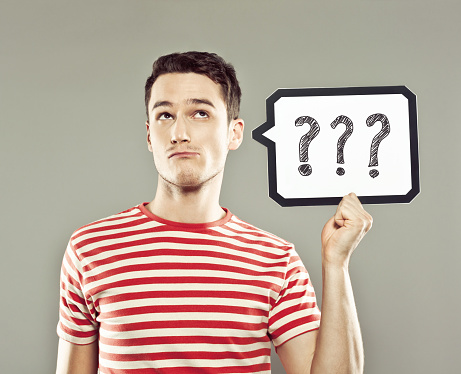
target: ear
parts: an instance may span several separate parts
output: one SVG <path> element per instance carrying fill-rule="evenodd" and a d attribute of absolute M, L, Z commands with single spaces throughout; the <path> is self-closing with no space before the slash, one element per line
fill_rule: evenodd
<path fill-rule="evenodd" d="M 147 141 L 148 149 L 151 153 L 152 151 L 152 147 L 150 137 L 150 127 L 149 127 L 150 125 L 148 121 L 146 121 L 147 138 Z"/>
<path fill-rule="evenodd" d="M 243 140 L 244 123 L 243 119 L 239 118 L 238 119 L 232 120 L 229 125 L 229 142 L 228 149 L 230 150 L 234 150 L 238 149 Z"/>

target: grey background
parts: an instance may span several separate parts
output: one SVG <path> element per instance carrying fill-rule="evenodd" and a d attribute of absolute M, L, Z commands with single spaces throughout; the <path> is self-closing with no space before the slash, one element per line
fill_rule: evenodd
<path fill-rule="evenodd" d="M 460 170 L 459 148 L 460 65 L 460 3 L 456 1 L 203 1 L 103 0 L 99 1 L 2 1 L 0 6 L 1 236 L 1 285 L 2 291 L 0 373 L 50 373 L 55 371 L 60 263 L 70 234 L 80 226 L 153 198 L 156 182 L 154 166 L 145 141 L 143 86 L 154 59 L 164 53 L 191 50 L 215 51 L 235 65 L 243 91 L 242 116 L 246 122 L 246 138 L 241 148 L 229 156 L 221 202 L 243 219 L 295 243 L 309 271 L 321 302 L 321 264 L 319 235 L 325 221 L 334 213 L 334 206 L 281 208 L 268 197 L 266 148 L 251 139 L 251 131 L 265 121 L 265 98 L 279 87 L 315 87 L 407 85 L 418 97 L 421 179 L 422 192 L 410 205 L 366 206 L 374 218 L 374 226 L 352 258 L 351 273 L 365 345 L 366 373 L 456 373 L 460 367 L 460 247 L 457 239 L 460 225 L 459 200 Z M 273 373 L 282 373 L 281 364 L 274 358 Z"/>

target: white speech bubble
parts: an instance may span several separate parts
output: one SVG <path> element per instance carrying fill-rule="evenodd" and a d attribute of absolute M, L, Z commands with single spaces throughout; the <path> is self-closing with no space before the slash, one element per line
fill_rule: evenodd
<path fill-rule="evenodd" d="M 381 87 L 323 88 L 279 89 L 266 100 L 267 122 L 252 131 L 253 138 L 268 148 L 269 196 L 283 206 L 337 204 L 346 193 L 355 192 L 363 203 L 409 203 L 419 192 L 419 174 L 416 105 L 416 96 L 404 86 L 387 86 Z"/>

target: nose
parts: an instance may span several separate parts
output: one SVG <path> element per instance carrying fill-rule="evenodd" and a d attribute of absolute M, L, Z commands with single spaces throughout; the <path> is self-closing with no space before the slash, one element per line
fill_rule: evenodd
<path fill-rule="evenodd" d="M 171 143 L 174 144 L 185 142 L 190 142 L 190 138 L 188 126 L 187 121 L 179 116 L 176 120 L 172 127 L 171 132 Z"/>

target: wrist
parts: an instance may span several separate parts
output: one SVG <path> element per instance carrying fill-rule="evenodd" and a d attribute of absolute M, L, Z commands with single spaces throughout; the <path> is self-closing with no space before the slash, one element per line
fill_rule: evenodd
<path fill-rule="evenodd" d="M 349 265 L 350 257 L 350 255 L 344 256 L 326 256 L 323 250 L 322 253 L 322 267 L 325 269 L 339 270 L 344 269 L 348 269 Z"/>
<path fill-rule="evenodd" d="M 322 263 L 322 274 L 323 288 L 324 296 L 329 290 L 329 295 L 336 295 L 340 301 L 344 295 L 346 285 L 350 285 L 350 276 L 348 264 L 344 263 L 343 264 L 337 263 Z"/>

